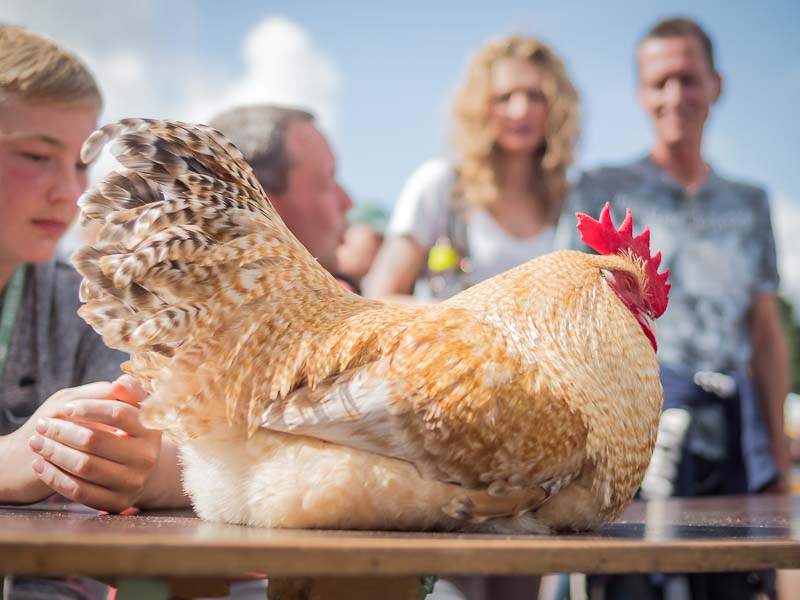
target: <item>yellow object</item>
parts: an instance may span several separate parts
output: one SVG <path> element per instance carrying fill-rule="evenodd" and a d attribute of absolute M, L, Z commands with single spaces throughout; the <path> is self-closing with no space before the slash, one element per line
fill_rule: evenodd
<path fill-rule="evenodd" d="M 457 267 L 459 261 L 459 257 L 458 253 L 448 240 L 444 242 L 439 242 L 430 249 L 428 256 L 428 266 L 431 271 L 436 272 L 443 272 Z"/>

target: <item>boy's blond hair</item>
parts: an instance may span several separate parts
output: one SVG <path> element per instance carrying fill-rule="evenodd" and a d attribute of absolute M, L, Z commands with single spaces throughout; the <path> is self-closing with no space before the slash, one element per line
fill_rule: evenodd
<path fill-rule="evenodd" d="M 27 100 L 49 101 L 67 103 L 92 103 L 100 107 L 102 103 L 102 97 L 94 77 L 84 63 L 74 54 L 48 38 L 19 27 L 8 25 L 0 25 L 0 103 L 12 95 Z"/>

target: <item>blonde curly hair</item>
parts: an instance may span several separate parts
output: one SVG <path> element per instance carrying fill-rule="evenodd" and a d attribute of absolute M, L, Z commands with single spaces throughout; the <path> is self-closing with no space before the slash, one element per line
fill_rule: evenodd
<path fill-rule="evenodd" d="M 455 190 L 465 208 L 490 207 L 496 200 L 498 193 L 494 163 L 499 153 L 489 124 L 489 115 L 492 92 L 491 70 L 499 60 L 511 58 L 529 61 L 540 69 L 542 76 L 542 90 L 547 106 L 547 113 L 543 148 L 533 156 L 541 170 L 541 179 L 537 192 L 544 205 L 545 213 L 550 220 L 556 220 L 567 189 L 566 172 L 573 159 L 573 150 L 579 134 L 579 102 L 577 93 L 560 58 L 544 43 L 536 39 L 514 35 L 490 42 L 480 49 L 468 64 L 465 80 L 455 98 L 454 109 L 455 130 L 454 141 L 461 161 L 457 169 L 458 176 Z"/>

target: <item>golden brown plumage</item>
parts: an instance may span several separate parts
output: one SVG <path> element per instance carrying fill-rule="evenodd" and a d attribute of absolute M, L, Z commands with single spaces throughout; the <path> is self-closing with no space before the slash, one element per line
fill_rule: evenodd
<path fill-rule="evenodd" d="M 109 139 L 117 138 L 112 149 L 129 171 L 112 175 L 80 200 L 83 218 L 105 222 L 93 247 L 83 247 L 73 261 L 84 277 L 81 314 L 109 344 L 133 354 L 124 368 L 152 392 L 143 409 L 147 423 L 166 430 L 181 446 L 187 488 L 201 517 L 267 526 L 365 528 L 457 528 L 503 531 L 588 530 L 616 517 L 630 501 L 643 476 L 654 445 L 662 394 L 650 327 L 666 305 L 665 275 L 657 274 L 658 258 L 650 259 L 646 238 L 631 238 L 629 222 L 603 251 L 610 219 L 585 226 L 606 256 L 564 251 L 544 256 L 478 285 L 441 304 L 424 307 L 392 305 L 358 297 L 340 286 L 286 229 L 238 151 L 217 132 L 205 127 L 162 121 L 128 120 L 100 129 L 85 143 L 84 160 L 91 160 Z"/>

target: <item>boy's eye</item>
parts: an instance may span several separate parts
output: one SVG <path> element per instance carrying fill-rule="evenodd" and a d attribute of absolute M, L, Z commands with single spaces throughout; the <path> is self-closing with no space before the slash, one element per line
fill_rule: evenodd
<path fill-rule="evenodd" d="M 48 156 L 41 154 L 29 152 L 21 152 L 20 155 L 30 161 L 35 162 L 45 162 L 50 159 Z"/>

